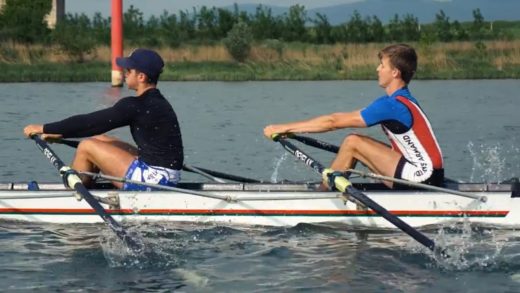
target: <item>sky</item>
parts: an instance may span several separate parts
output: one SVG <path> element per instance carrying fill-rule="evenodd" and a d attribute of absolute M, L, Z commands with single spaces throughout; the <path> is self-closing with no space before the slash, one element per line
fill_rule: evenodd
<path fill-rule="evenodd" d="M 310 9 L 320 7 L 331 6 L 339 4 L 358 2 L 364 0 L 263 0 L 259 1 L 251 0 L 199 0 L 189 1 L 185 0 L 181 1 L 175 0 L 123 0 L 123 11 L 126 11 L 130 5 L 132 5 L 142 11 L 145 17 L 152 15 L 160 15 L 165 9 L 171 13 L 176 13 L 180 10 L 190 10 L 194 7 L 200 7 L 204 6 L 211 7 L 216 7 L 229 6 L 235 3 L 240 4 L 261 4 L 277 6 L 283 6 L 288 7 L 297 4 L 304 5 L 306 9 Z M 110 15 L 110 6 L 111 0 L 65 0 L 65 7 L 66 13 L 84 13 L 91 17 L 96 12 L 102 12 L 102 15 L 106 16 Z"/>

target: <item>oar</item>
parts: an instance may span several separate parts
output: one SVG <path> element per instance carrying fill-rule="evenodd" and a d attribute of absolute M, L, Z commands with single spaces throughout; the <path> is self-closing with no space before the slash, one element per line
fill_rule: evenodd
<path fill-rule="evenodd" d="M 226 183 L 226 181 L 220 178 L 213 176 L 212 175 L 208 173 L 203 171 L 196 167 L 184 164 L 183 166 L 183 170 L 186 171 L 198 174 L 202 176 L 212 180 L 219 183 Z"/>
<path fill-rule="evenodd" d="M 73 140 L 63 139 L 59 138 L 61 139 L 51 139 L 47 141 L 54 143 L 58 143 L 62 144 L 75 148 L 77 148 L 80 142 L 81 141 Z"/>
<path fill-rule="evenodd" d="M 299 149 L 294 145 L 285 139 L 279 136 L 275 136 L 273 140 L 280 142 L 285 149 L 325 178 L 332 176 L 332 180 L 337 190 L 350 195 L 363 204 L 371 209 L 401 230 L 426 247 L 432 251 L 435 251 L 435 242 L 400 219 L 392 214 L 387 210 L 371 199 L 352 185 L 352 183 L 339 173 L 337 176 L 333 170 L 327 169 L 321 164 Z"/>
<path fill-rule="evenodd" d="M 71 187 L 77 191 L 104 221 L 108 226 L 121 240 L 127 244 L 129 248 L 136 252 L 141 251 L 143 247 L 142 244 L 137 242 L 131 237 L 128 234 L 119 223 L 114 220 L 105 210 L 101 205 L 93 196 L 83 184 L 76 171 L 65 165 L 63 162 L 49 146 L 46 142 L 36 135 L 32 135 L 31 137 L 35 142 L 44 155 L 55 167 L 59 172 L 62 177 L 66 187 Z"/>
<path fill-rule="evenodd" d="M 291 138 L 297 140 L 307 145 L 320 149 L 334 153 L 338 153 L 339 151 L 339 147 L 335 145 L 326 142 L 310 137 L 293 134 L 291 133 L 286 137 Z"/>
<path fill-rule="evenodd" d="M 206 169 L 204 168 L 184 165 L 183 169 L 187 171 L 192 171 L 188 169 L 191 168 L 195 168 L 200 171 L 204 172 L 210 175 L 220 178 L 245 183 L 261 183 L 261 181 L 254 179 L 249 178 L 230 174 L 220 172 Z"/>

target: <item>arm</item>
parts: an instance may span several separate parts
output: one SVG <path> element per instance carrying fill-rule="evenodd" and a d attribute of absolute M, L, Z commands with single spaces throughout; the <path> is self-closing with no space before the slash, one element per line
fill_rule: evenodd
<path fill-rule="evenodd" d="M 103 133 L 116 128 L 127 125 L 130 123 L 132 116 L 132 112 L 136 109 L 135 105 L 130 105 L 129 101 L 122 102 L 126 99 L 121 100 L 112 107 L 87 114 L 73 116 L 57 122 L 49 123 L 44 125 L 36 124 L 27 125 L 24 129 L 24 135 L 29 136 L 32 134 L 42 134 L 47 137 L 86 137 Z"/>
<path fill-rule="evenodd" d="M 126 108 L 120 107 L 117 104 L 112 107 L 87 114 L 73 116 L 57 122 L 50 123 L 43 125 L 43 133 L 51 133 L 60 134 L 64 137 L 67 138 L 87 137 L 104 133 L 113 129 L 127 125 L 130 123 L 130 117 L 129 113 L 125 113 Z"/>
<path fill-rule="evenodd" d="M 360 109 L 356 111 L 348 112 L 336 113 L 320 116 L 307 120 L 283 124 L 277 124 L 269 125 L 264 128 L 264 135 L 269 138 L 274 134 L 287 133 L 314 133 L 325 132 L 338 129 L 347 128 L 362 128 L 367 126 L 360 113 Z"/>

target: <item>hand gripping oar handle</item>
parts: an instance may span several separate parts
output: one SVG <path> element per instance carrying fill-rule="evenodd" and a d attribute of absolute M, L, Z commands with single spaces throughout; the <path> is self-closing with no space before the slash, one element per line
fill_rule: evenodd
<path fill-rule="evenodd" d="M 120 224 L 113 219 L 93 196 L 83 184 L 76 171 L 65 165 L 63 162 L 49 146 L 46 142 L 36 135 L 32 135 L 31 137 L 35 142 L 44 155 L 59 172 L 62 177 L 66 186 L 74 189 L 83 196 L 86 201 L 104 221 L 110 229 L 114 231 L 119 238 L 124 242 L 135 252 L 139 251 L 143 248 L 141 244 L 137 242 L 131 237 L 127 233 Z"/>
<path fill-rule="evenodd" d="M 435 251 L 435 245 L 434 241 L 418 231 L 391 213 L 357 189 L 353 187 L 351 182 L 341 175 L 334 175 L 332 179 L 335 186 L 339 191 L 347 193 L 363 204 L 368 207 L 420 243 L 432 251 Z M 285 139 L 278 136 L 274 136 L 273 140 L 278 141 L 285 149 L 325 178 L 334 173 L 332 169 L 327 169 L 321 164 L 289 142 Z"/>

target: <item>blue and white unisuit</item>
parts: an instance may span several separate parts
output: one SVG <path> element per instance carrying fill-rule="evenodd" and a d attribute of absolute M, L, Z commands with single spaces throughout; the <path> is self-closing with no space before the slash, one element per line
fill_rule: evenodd
<path fill-rule="evenodd" d="M 180 180 L 180 170 L 176 170 L 155 166 L 151 166 L 137 159 L 132 162 L 124 178 L 134 181 L 138 181 L 148 183 L 175 187 Z M 135 183 L 125 182 L 123 186 L 123 190 L 142 191 L 150 191 L 154 189 L 150 187 Z"/>

